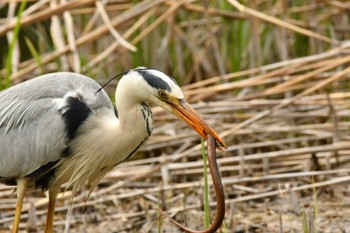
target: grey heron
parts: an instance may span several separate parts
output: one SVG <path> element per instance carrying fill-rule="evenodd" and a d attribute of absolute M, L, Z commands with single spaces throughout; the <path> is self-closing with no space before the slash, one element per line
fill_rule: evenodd
<path fill-rule="evenodd" d="M 48 190 L 49 194 L 48 209 L 45 232 L 53 232 L 53 224 L 55 204 L 61 185 L 66 183 L 75 192 L 81 185 L 86 184 L 92 190 L 107 173 L 120 163 L 131 157 L 148 140 L 153 128 L 152 112 L 149 105 L 157 105 L 181 119 L 206 139 L 208 134 L 215 138 L 217 149 L 226 148 L 225 144 L 213 129 L 209 127 L 193 108 L 186 101 L 180 88 L 174 79 L 160 71 L 152 68 L 138 67 L 122 74 L 115 93 L 115 107 L 106 93 L 97 82 L 90 78 L 76 73 L 62 72 L 47 74 L 35 78 L 9 88 L 0 93 L 0 182 L 10 185 L 17 185 L 17 203 L 12 232 L 18 231 L 24 195 L 27 189 L 39 189 Z"/>

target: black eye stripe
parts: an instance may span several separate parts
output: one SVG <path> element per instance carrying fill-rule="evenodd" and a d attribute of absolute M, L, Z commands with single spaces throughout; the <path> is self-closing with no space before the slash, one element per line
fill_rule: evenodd
<path fill-rule="evenodd" d="M 142 76 L 149 85 L 159 90 L 166 90 L 170 92 L 171 92 L 171 88 L 169 84 L 160 78 L 151 74 L 146 71 L 142 70 L 137 70 Z"/>

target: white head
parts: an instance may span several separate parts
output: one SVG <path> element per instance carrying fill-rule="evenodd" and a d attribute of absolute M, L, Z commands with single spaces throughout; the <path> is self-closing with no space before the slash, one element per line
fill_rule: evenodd
<path fill-rule="evenodd" d="M 149 68 L 142 67 L 138 67 L 127 72 L 121 79 L 118 85 L 116 93 L 116 99 L 121 98 L 124 96 L 128 96 L 130 101 L 135 101 L 138 103 L 142 103 L 144 102 L 151 105 L 157 105 L 163 107 L 167 112 L 172 112 L 165 100 L 170 98 L 174 100 L 181 100 L 185 98 L 182 91 L 175 80 L 171 77 L 158 70 Z M 129 93 L 125 93 L 126 90 Z"/>
<path fill-rule="evenodd" d="M 202 137 L 206 139 L 208 134 L 212 135 L 217 141 L 218 148 L 226 147 L 225 143 L 220 138 L 213 129 L 209 127 L 199 115 L 185 100 L 182 90 L 174 79 L 160 71 L 155 69 L 143 67 L 139 67 L 125 73 L 119 82 L 116 92 L 116 97 L 117 107 L 120 100 L 128 103 L 128 105 L 146 103 L 159 106 L 178 117 L 199 133 Z"/>

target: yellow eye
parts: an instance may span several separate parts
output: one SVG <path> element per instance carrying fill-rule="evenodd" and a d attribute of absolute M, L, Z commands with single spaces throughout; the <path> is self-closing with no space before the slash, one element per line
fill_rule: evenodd
<path fill-rule="evenodd" d="M 164 98 L 168 95 L 163 91 L 159 91 L 158 94 L 160 98 Z"/>

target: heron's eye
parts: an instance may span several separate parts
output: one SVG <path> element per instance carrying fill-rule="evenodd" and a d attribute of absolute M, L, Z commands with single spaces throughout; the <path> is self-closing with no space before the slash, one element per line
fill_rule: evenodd
<path fill-rule="evenodd" d="M 163 91 L 159 91 L 158 94 L 160 98 L 164 98 L 168 95 Z"/>

